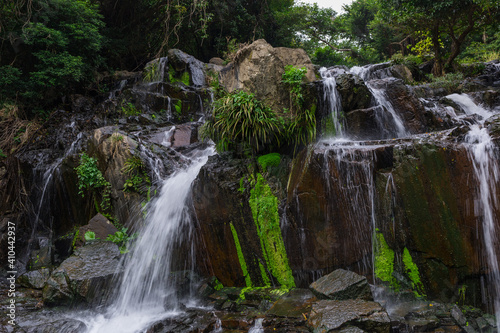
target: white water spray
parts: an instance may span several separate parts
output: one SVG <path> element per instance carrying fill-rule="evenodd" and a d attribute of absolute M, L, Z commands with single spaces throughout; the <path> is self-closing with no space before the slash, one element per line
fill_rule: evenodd
<path fill-rule="evenodd" d="M 185 236 L 191 234 L 192 230 L 190 215 L 187 208 L 187 204 L 192 184 L 202 167 L 214 152 L 214 148 L 208 148 L 192 158 L 192 163 L 187 169 L 179 171 L 163 182 L 159 197 L 151 204 L 143 229 L 139 231 L 140 237 L 131 254 L 126 260 L 124 273 L 118 291 L 118 298 L 105 314 L 93 319 L 89 323 L 91 333 L 119 333 L 129 333 L 142 331 L 155 321 L 179 314 L 176 291 L 170 279 L 174 252 L 179 246 Z"/>

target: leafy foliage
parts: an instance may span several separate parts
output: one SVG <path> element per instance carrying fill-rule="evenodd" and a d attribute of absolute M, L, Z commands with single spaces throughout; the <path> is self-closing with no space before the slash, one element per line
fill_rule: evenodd
<path fill-rule="evenodd" d="M 121 171 L 129 176 L 129 177 L 125 182 L 123 191 L 134 191 L 138 193 L 146 193 L 148 190 L 151 184 L 150 178 L 148 177 L 146 169 L 144 164 L 142 160 L 137 156 L 132 156 L 131 158 L 127 159 Z"/>
<path fill-rule="evenodd" d="M 241 91 L 236 91 L 219 99 L 214 103 L 212 117 L 203 127 L 202 134 L 204 138 L 210 138 L 215 141 L 217 145 L 217 149 L 222 151 L 237 148 L 238 145 L 243 145 L 243 149 L 251 149 L 254 153 L 260 150 L 265 145 L 275 143 L 279 145 L 279 132 L 284 127 L 284 122 L 283 118 L 277 116 L 270 108 L 260 101 L 256 99 L 254 95 Z"/>
<path fill-rule="evenodd" d="M 95 232 L 91 231 L 87 231 L 84 236 L 85 240 L 87 241 L 96 240 L 96 236 Z"/>
<path fill-rule="evenodd" d="M 112 235 L 108 235 L 107 239 L 105 240 L 110 241 L 118 245 L 120 250 L 120 253 L 124 254 L 129 252 L 129 250 L 127 246 L 129 242 L 137 238 L 137 233 L 132 234 L 134 235 L 129 236 L 127 232 L 128 228 L 124 227 L 123 228 Z"/>
<path fill-rule="evenodd" d="M 290 110 L 293 112 L 294 109 L 299 109 L 302 107 L 304 100 L 303 92 L 302 83 L 306 75 L 307 70 L 305 67 L 297 68 L 291 65 L 285 66 L 285 71 L 282 75 L 282 83 L 289 89 L 290 99 Z"/>

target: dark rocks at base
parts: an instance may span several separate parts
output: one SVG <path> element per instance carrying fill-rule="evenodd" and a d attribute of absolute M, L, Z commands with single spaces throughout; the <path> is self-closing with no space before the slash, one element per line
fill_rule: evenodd
<path fill-rule="evenodd" d="M 308 320 L 308 325 L 316 332 L 329 332 L 333 330 L 338 330 L 347 325 L 357 327 L 368 332 L 390 332 L 391 322 L 388 314 L 378 303 L 359 300 L 347 300 L 341 301 L 327 300 L 323 300 L 316 303 L 312 306 L 311 314 Z"/>
<path fill-rule="evenodd" d="M 337 269 L 331 273 L 322 277 L 311 284 L 310 289 L 321 299 L 341 300 L 354 299 L 361 299 L 369 301 L 373 301 L 372 293 L 366 277 L 360 275 L 353 272 L 341 269 Z"/>
<path fill-rule="evenodd" d="M 88 303 L 97 304 L 101 303 L 104 299 L 109 285 L 114 275 L 118 270 L 120 252 L 118 246 L 111 242 L 97 241 L 80 248 L 76 250 L 74 254 L 63 262 L 57 269 L 53 271 L 43 290 L 43 299 L 46 304 L 53 304 L 74 303 L 80 301 L 84 301 Z"/>

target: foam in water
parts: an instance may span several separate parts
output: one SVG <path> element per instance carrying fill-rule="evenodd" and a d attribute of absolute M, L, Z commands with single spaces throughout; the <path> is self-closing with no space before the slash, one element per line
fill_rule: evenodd
<path fill-rule="evenodd" d="M 139 332 L 146 329 L 151 323 L 164 318 L 174 316 L 180 313 L 175 289 L 169 277 L 172 269 L 174 250 L 179 247 L 183 239 L 193 231 L 187 205 L 192 183 L 207 160 L 214 152 L 214 148 L 209 148 L 192 157 L 192 163 L 188 168 L 179 171 L 164 181 L 159 196 L 149 208 L 144 227 L 139 232 L 140 236 L 134 247 L 133 251 L 126 261 L 122 280 L 118 288 L 118 295 L 113 305 L 108 309 L 107 313 L 86 321 L 91 333 L 125 333 Z"/>
<path fill-rule="evenodd" d="M 493 114 L 491 112 L 476 104 L 472 100 L 468 95 L 464 94 L 452 94 L 445 97 L 455 102 L 464 111 L 466 115 L 478 115 L 482 117 L 482 120 L 485 120 Z"/>

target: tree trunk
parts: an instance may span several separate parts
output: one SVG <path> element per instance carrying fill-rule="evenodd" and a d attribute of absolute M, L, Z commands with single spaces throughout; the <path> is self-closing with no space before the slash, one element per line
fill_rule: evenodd
<path fill-rule="evenodd" d="M 441 47 L 439 37 L 439 24 L 436 24 L 433 28 L 431 32 L 432 36 L 432 41 L 433 45 L 435 62 L 432 70 L 432 74 L 435 76 L 442 76 L 444 73 L 443 68 L 444 70 L 441 51 Z"/>

